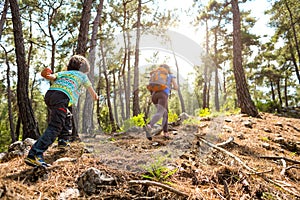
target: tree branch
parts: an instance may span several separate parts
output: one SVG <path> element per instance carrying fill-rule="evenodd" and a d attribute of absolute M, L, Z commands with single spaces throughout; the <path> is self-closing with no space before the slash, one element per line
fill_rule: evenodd
<path fill-rule="evenodd" d="M 169 186 L 158 182 L 145 180 L 133 180 L 129 181 L 129 184 L 138 184 L 150 186 L 157 186 L 170 191 L 174 193 L 179 195 L 188 197 L 189 195 L 185 193 L 175 189 Z"/>
<path fill-rule="evenodd" d="M 199 141 L 200 140 L 209 146 L 218 150 L 228 155 L 233 158 L 241 164 L 242 164 L 243 167 L 250 171 L 255 173 L 257 175 L 264 179 L 264 180 L 277 186 L 281 188 L 287 192 L 299 198 L 300 196 L 300 195 L 297 190 L 296 192 L 285 188 L 284 186 L 268 178 L 262 174 L 261 174 L 255 170 L 248 166 L 239 158 L 230 152 L 229 152 L 222 148 L 217 146 L 216 145 L 209 142 L 205 140 L 205 139 L 198 136 Z M 290 161 L 294 161 L 295 160 L 287 159 Z M 278 159 L 277 156 L 276 158 Z M 266 158 L 268 158 L 267 156 Z M 280 158 L 282 158 L 281 156 Z M 298 162 L 297 160 L 296 162 Z M 274 160 L 274 157 L 273 158 Z"/>

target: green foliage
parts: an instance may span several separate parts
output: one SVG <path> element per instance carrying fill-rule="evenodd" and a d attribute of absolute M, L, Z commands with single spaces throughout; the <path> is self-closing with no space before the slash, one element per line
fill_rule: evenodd
<path fill-rule="evenodd" d="M 8 149 L 9 144 L 10 146 L 11 140 L 10 132 L 7 122 L 9 121 L 5 120 L 7 121 L 3 120 L 1 120 L 0 123 L 0 128 L 1 132 L 0 137 L 0 153 L 2 152 L 6 152 Z"/>
<path fill-rule="evenodd" d="M 169 123 L 176 122 L 178 119 L 178 115 L 177 114 L 170 111 L 168 114 L 168 121 Z"/>
<path fill-rule="evenodd" d="M 144 113 L 140 113 L 139 115 L 135 116 L 134 116 L 130 119 L 135 126 L 141 127 L 145 126 L 144 115 Z"/>
<path fill-rule="evenodd" d="M 280 108 L 278 104 L 278 103 L 268 100 L 270 101 L 267 101 L 264 103 L 260 101 L 257 101 L 256 104 L 257 109 L 261 112 L 266 112 L 273 113 L 277 112 Z"/>
<path fill-rule="evenodd" d="M 136 126 L 140 127 L 144 127 L 146 124 L 145 120 L 144 119 L 145 116 L 144 113 L 140 113 L 139 115 L 131 117 L 130 119 L 124 121 L 124 124 L 122 128 L 120 129 L 125 130 L 127 130 L 132 127 Z"/>
<path fill-rule="evenodd" d="M 100 122 L 100 126 L 104 132 L 110 133 L 112 129 L 112 126 L 109 119 L 109 110 L 107 106 L 103 106 L 101 109 L 100 114 L 98 117 Z"/>
<path fill-rule="evenodd" d="M 260 139 L 265 142 L 268 142 L 269 140 L 269 138 L 267 137 L 261 137 Z"/>
<path fill-rule="evenodd" d="M 200 125 L 201 121 L 198 119 L 193 117 L 189 117 L 189 118 L 183 121 L 183 125 Z"/>
<path fill-rule="evenodd" d="M 155 181 L 162 182 L 166 182 L 167 179 L 171 176 L 177 172 L 177 168 L 172 170 L 165 166 L 164 167 L 165 161 L 168 159 L 165 157 L 157 157 L 159 158 L 155 159 L 155 162 L 151 164 L 151 165 L 147 167 L 147 165 L 145 168 L 147 172 L 147 174 L 141 176 L 144 178 L 149 179 Z"/>
<path fill-rule="evenodd" d="M 199 110 L 199 114 L 197 114 L 201 117 L 206 117 L 210 115 L 211 113 L 209 109 L 207 108 L 203 109 L 201 109 Z"/>

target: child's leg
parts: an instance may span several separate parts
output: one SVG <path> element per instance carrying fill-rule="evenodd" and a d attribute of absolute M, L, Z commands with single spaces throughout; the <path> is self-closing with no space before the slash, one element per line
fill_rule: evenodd
<path fill-rule="evenodd" d="M 64 122 L 61 133 L 58 136 L 58 140 L 70 141 L 70 137 L 72 133 L 72 114 L 68 108 L 66 118 L 65 120 L 65 124 Z"/>
<path fill-rule="evenodd" d="M 41 155 L 47 150 L 50 145 L 54 142 L 61 131 L 66 118 L 66 109 L 62 107 L 51 108 L 51 115 L 49 124 L 43 135 L 36 141 L 29 152 L 28 156 Z"/>
<path fill-rule="evenodd" d="M 42 155 L 55 140 L 57 136 L 61 133 L 67 114 L 67 107 L 69 102 L 69 98 L 62 92 L 58 91 L 48 91 L 45 96 L 45 102 L 50 110 L 50 121 L 47 128 L 42 136 L 38 139 L 29 152 L 28 156 Z"/>

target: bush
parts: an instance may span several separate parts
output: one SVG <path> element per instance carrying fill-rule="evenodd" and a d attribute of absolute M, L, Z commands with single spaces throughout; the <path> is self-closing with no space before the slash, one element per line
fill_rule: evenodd
<path fill-rule="evenodd" d="M 256 106 L 259 111 L 261 112 L 265 112 L 274 113 L 278 111 L 279 109 L 280 111 L 280 107 L 277 102 L 271 101 L 267 101 L 264 103 L 260 101 L 258 101 L 257 103 L 256 101 Z"/>

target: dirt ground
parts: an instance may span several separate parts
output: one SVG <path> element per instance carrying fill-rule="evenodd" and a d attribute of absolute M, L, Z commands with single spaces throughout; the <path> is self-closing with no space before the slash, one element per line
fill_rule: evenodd
<path fill-rule="evenodd" d="M 37 172 L 23 162 L 24 156 L 19 156 L 7 162 L 0 163 L 0 199 L 7 199 L 209 199 L 288 199 L 300 199 L 300 118 L 261 113 L 261 118 L 256 118 L 240 115 L 221 116 L 209 118 L 199 118 L 194 120 L 198 121 L 197 125 L 171 125 L 171 139 L 167 140 L 161 135 L 154 136 L 152 141 L 147 140 L 143 129 L 133 129 L 123 133 L 108 135 L 97 135 L 93 138 L 82 137 L 82 143 L 72 143 L 72 148 L 66 151 L 57 150 L 55 143 L 45 154 L 45 160 L 52 164 L 51 170 Z M 113 185 L 99 185 L 96 194 L 87 194 L 81 191 L 79 195 L 68 198 L 64 195 L 69 188 L 78 189 L 77 178 L 91 167 L 97 168 L 115 179 Z"/>

